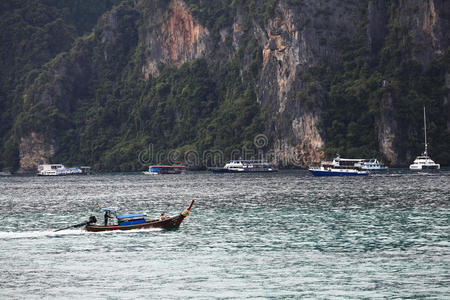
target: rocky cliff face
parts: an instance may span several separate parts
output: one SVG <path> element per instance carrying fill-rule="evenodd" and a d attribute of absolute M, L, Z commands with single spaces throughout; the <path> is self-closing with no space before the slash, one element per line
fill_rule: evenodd
<path fill-rule="evenodd" d="M 258 96 L 262 104 L 271 108 L 275 120 L 273 125 L 275 133 L 275 155 L 280 165 L 303 165 L 312 162 L 317 162 L 324 158 L 322 149 L 324 144 L 318 125 L 319 121 L 321 94 L 315 95 L 317 106 L 310 111 L 296 98 L 295 91 L 306 84 L 297 79 L 299 71 L 309 68 L 317 63 L 317 59 L 313 53 L 320 50 L 311 38 L 316 32 L 310 30 L 309 25 L 304 26 L 308 20 L 305 13 L 295 11 L 286 6 L 285 3 L 280 3 L 276 10 L 274 18 L 270 19 L 263 31 L 260 42 L 263 46 L 263 68 L 259 86 Z"/>
<path fill-rule="evenodd" d="M 429 67 L 432 61 L 443 55 L 450 45 L 449 21 L 450 19 L 450 2 L 443 0 L 431 0 L 429 1 L 411 1 L 404 7 L 400 13 L 400 21 L 411 26 L 409 31 L 414 40 L 415 51 L 414 52 L 415 58 L 422 63 L 425 68 Z M 410 24 L 407 23 L 410 18 Z"/>
<path fill-rule="evenodd" d="M 407 1 L 401 4 L 396 4 L 383 0 L 369 1 L 368 12 L 368 32 L 369 46 L 374 54 L 378 53 L 385 43 L 389 33 L 387 27 L 388 23 L 398 31 L 403 30 L 403 41 L 399 46 L 410 47 L 412 59 L 420 64 L 425 72 L 429 69 L 432 63 L 443 56 L 449 48 L 450 37 L 449 33 L 450 5 L 448 1 L 433 0 L 427 1 Z M 411 123 L 400 129 L 397 120 L 403 118 L 398 114 L 393 95 L 388 92 L 381 94 L 381 108 L 376 121 L 380 153 L 383 153 L 388 163 L 395 166 L 400 165 L 406 165 L 412 161 L 415 155 L 419 154 L 412 148 L 400 151 L 398 145 L 407 138 L 420 141 L 422 137 L 420 133 L 422 128 L 418 128 L 416 123 Z M 442 109 L 449 110 L 448 106 L 443 98 Z M 383 86 L 388 87 L 390 83 L 384 79 Z"/>
<path fill-rule="evenodd" d="M 320 129 L 321 109 L 326 96 L 320 82 L 315 82 L 313 91 L 309 100 L 314 104 L 308 106 L 298 92 L 306 90 L 309 83 L 301 78 L 300 74 L 314 67 L 318 66 L 326 60 L 335 62 L 339 61 L 339 57 L 335 49 L 331 46 L 341 31 L 345 30 L 345 34 L 351 37 L 355 33 L 356 21 L 361 19 L 360 12 L 361 8 L 357 2 L 350 7 L 339 5 L 338 1 L 323 1 L 309 2 L 301 6 L 291 6 L 281 0 L 276 8 L 273 16 L 265 27 L 255 30 L 263 33 L 258 36 L 263 49 L 263 68 L 257 95 L 263 106 L 270 106 L 271 118 L 275 120 L 272 125 L 274 132 L 275 153 L 281 165 L 308 165 L 312 163 L 317 163 L 324 159 L 324 137 Z"/>
<path fill-rule="evenodd" d="M 199 58 L 206 58 L 213 65 L 230 59 L 243 50 L 249 38 L 256 40 L 261 50 L 262 61 L 256 81 L 255 92 L 258 102 L 266 113 L 265 118 L 266 134 L 273 139 L 272 144 L 276 162 L 282 165 L 306 165 L 324 160 L 326 138 L 322 126 L 322 110 L 327 104 L 327 91 L 322 82 L 304 78 L 303 74 L 326 63 L 339 66 L 342 58 L 334 45 L 338 38 L 352 39 L 357 33 L 361 23 L 367 24 L 367 46 L 374 56 L 382 50 L 389 31 L 387 24 L 394 21 L 408 29 L 407 33 L 412 39 L 414 57 L 426 68 L 449 48 L 449 23 L 450 11 L 449 2 L 436 0 L 425 1 L 409 0 L 397 6 L 386 0 L 365 1 L 313 0 L 294 5 L 291 1 L 282 0 L 278 1 L 271 16 L 263 23 L 248 18 L 239 6 L 234 9 L 233 24 L 219 29 L 219 40 L 212 37 L 212 28 L 208 28 L 197 19 L 183 0 L 171 0 L 168 4 L 149 10 L 146 1 L 136 1 L 136 6 L 127 10 L 116 8 L 102 17 L 93 34 L 80 40 L 71 52 L 56 58 L 38 80 L 47 82 L 44 89 L 30 87 L 26 94 L 33 94 L 34 104 L 52 105 L 69 114 L 79 98 L 90 94 L 87 81 L 100 77 L 90 65 L 99 61 L 104 65 L 112 65 L 126 57 L 114 57 L 116 47 L 127 47 L 126 53 L 141 53 L 140 60 L 135 61 L 143 79 L 147 80 L 160 76 L 159 64 L 180 67 L 186 63 Z M 405 163 L 397 156 L 396 142 L 399 138 L 399 132 L 392 95 L 385 93 L 380 96 L 381 108 L 376 120 L 379 149 L 391 164 Z M 22 136 L 20 145 L 21 169 L 27 169 L 49 160 L 57 147 L 52 135 L 44 141 L 43 135 L 33 130 Z M 241 74 L 248 66 L 244 58 Z M 126 64 L 122 63 L 116 70 L 122 70 Z M 133 24 L 140 24 L 140 29 L 135 29 Z M 450 86 L 447 73 L 447 87 Z"/>
<path fill-rule="evenodd" d="M 35 171 L 38 165 L 47 163 L 53 156 L 55 154 L 54 141 L 47 141 L 43 134 L 32 132 L 26 136 L 21 138 L 19 155 L 20 161 L 20 168 L 21 172 L 26 172 Z"/>
<path fill-rule="evenodd" d="M 157 67 L 160 63 L 179 67 L 183 64 L 197 58 L 204 57 L 210 50 L 208 49 L 210 42 L 208 29 L 200 25 L 198 21 L 194 19 L 186 4 L 181 0 L 172 0 L 167 8 L 155 14 L 148 16 L 149 20 L 147 20 L 149 24 L 159 24 L 156 26 L 151 26 L 147 27 L 143 36 L 146 53 L 146 61 L 142 68 L 145 78 L 152 76 L 158 76 L 159 72 Z"/>
<path fill-rule="evenodd" d="M 445 86 L 448 91 L 448 95 L 445 97 L 444 98 L 443 104 L 445 108 L 446 108 L 445 113 L 447 116 L 450 115 L 450 73 L 446 73 L 445 76 Z M 447 118 L 447 130 L 450 130 L 450 118 Z"/>
<path fill-rule="evenodd" d="M 33 83 L 23 91 L 23 111 L 20 118 L 28 119 L 19 126 L 21 133 L 19 147 L 20 171 L 27 172 L 36 170 L 39 164 L 51 162 L 55 153 L 59 148 L 57 136 L 74 120 L 69 120 L 77 105 L 79 99 L 92 97 L 92 81 L 105 76 L 112 78 L 117 75 L 114 70 L 121 69 L 127 62 L 117 60 L 115 48 L 125 48 L 125 54 L 133 48 L 133 35 L 127 34 L 129 25 L 138 14 L 131 10 L 120 6 L 114 8 L 100 19 L 94 32 L 77 40 L 70 51 L 62 53 L 46 65 Z M 109 70 L 110 74 L 98 74 L 103 70 L 95 70 L 94 65 L 101 65 L 112 66 L 113 70 Z"/>
<path fill-rule="evenodd" d="M 395 140 L 397 136 L 396 134 L 398 131 L 398 127 L 397 123 L 395 119 L 395 113 L 392 96 L 388 91 L 383 95 L 381 112 L 377 121 L 377 129 L 380 150 L 384 155 L 387 161 L 392 163 L 398 162 L 398 154 L 395 150 Z"/>
<path fill-rule="evenodd" d="M 330 46 L 338 35 L 338 31 L 345 31 L 350 38 L 356 31 L 357 24 L 361 18 L 360 10 L 364 7 L 357 2 L 343 6 L 336 1 L 310 1 L 301 6 L 291 6 L 281 0 L 276 7 L 273 15 L 263 27 L 253 21 L 250 30 L 262 49 L 263 63 L 261 73 L 256 91 L 257 97 L 262 106 L 269 108 L 269 118 L 276 121 L 266 126 L 271 129 L 270 135 L 274 137 L 275 162 L 281 165 L 306 165 L 324 159 L 324 139 L 319 129 L 321 107 L 324 96 L 319 83 L 313 98 L 314 106 L 308 109 L 296 95 L 296 91 L 304 89 L 307 83 L 299 79 L 298 73 L 321 64 L 324 57 L 338 62 L 336 51 Z M 157 64 L 162 63 L 178 66 L 186 62 L 199 57 L 210 56 L 214 47 L 227 47 L 223 45 L 212 45 L 207 29 L 197 23 L 181 0 L 170 1 L 169 9 L 156 16 L 158 25 L 145 32 L 145 41 L 147 56 L 143 71 L 145 77 L 158 75 Z M 231 29 L 225 29 L 221 31 L 222 43 L 231 37 L 233 48 L 227 52 L 236 52 L 242 44 L 243 32 L 247 26 L 238 12 Z M 222 60 L 213 56 L 212 60 Z"/>

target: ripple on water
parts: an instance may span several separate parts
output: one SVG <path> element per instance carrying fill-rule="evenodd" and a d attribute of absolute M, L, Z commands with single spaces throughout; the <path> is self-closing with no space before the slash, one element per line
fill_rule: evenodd
<path fill-rule="evenodd" d="M 113 174 L 63 178 L 17 177 L 1 178 L 0 219 L 3 225 L 0 234 L 1 283 L 0 298 L 25 296 L 64 298 L 152 298 L 175 299 L 183 297 L 194 298 L 341 298 L 345 299 L 376 298 L 449 298 L 450 248 L 449 224 L 450 190 L 448 169 L 432 175 L 393 170 L 386 174 L 376 174 L 367 178 L 315 178 L 303 171 L 295 171 L 241 176 L 232 174 L 214 175 L 203 172 L 172 176 L 146 176 L 139 174 Z M 145 212 L 154 217 L 163 211 L 174 215 L 185 209 L 192 199 L 196 200 L 191 214 L 177 231 L 143 230 L 123 232 L 89 233 L 76 228 L 54 232 L 55 229 L 82 222 L 92 213 L 97 213 L 96 204 L 117 208 L 123 212 Z"/>

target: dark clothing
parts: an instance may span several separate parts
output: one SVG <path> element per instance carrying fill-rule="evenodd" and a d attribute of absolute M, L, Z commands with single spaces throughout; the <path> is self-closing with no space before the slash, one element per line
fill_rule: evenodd
<path fill-rule="evenodd" d="M 96 217 L 94 216 L 90 216 L 88 223 L 91 224 L 95 224 L 97 221 Z"/>
<path fill-rule="evenodd" d="M 104 219 L 104 225 L 107 226 L 108 224 L 108 220 L 110 217 L 108 212 L 105 212 Z"/>

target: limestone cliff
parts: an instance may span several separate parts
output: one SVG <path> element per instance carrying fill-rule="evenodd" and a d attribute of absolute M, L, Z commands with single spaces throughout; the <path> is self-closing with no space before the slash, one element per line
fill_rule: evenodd
<path fill-rule="evenodd" d="M 31 132 L 30 134 L 22 138 L 20 142 L 20 151 L 19 155 L 20 163 L 20 168 L 21 172 L 28 172 L 35 171 L 38 165 L 47 163 L 53 156 L 55 154 L 54 141 L 48 141 L 42 134 Z"/>
<path fill-rule="evenodd" d="M 301 6 L 289 6 L 285 1 L 280 1 L 276 8 L 273 16 L 265 27 L 261 29 L 260 41 L 263 47 L 263 68 L 258 91 L 258 96 L 263 106 L 269 106 L 272 114 L 271 119 L 276 119 L 270 126 L 274 128 L 275 150 L 281 165 L 308 165 L 312 163 L 317 163 L 324 159 L 324 137 L 320 129 L 321 111 L 325 96 L 320 82 L 310 83 L 302 79 L 299 75 L 311 68 L 316 67 L 327 59 L 334 61 L 339 60 L 336 50 L 331 46 L 338 35 L 338 31 L 346 27 L 346 34 L 351 36 L 355 33 L 356 23 L 361 17 L 358 12 L 361 8 L 357 2 L 351 9 L 342 6 L 335 1 L 323 1 L 309 2 Z M 314 90 L 309 96 L 309 105 L 301 92 L 306 90 L 308 84 L 314 85 Z"/>
<path fill-rule="evenodd" d="M 209 33 L 208 29 L 200 25 L 194 18 L 188 9 L 186 4 L 181 0 L 172 0 L 167 8 L 149 16 L 148 24 L 157 24 L 157 26 L 151 26 L 147 27 L 143 36 L 146 53 L 146 61 L 142 68 L 145 78 L 152 76 L 158 76 L 159 73 L 157 65 L 161 63 L 179 67 L 183 64 L 197 58 L 205 56 L 208 50 L 209 40 Z"/>
<path fill-rule="evenodd" d="M 402 4 L 398 4 L 383 0 L 369 1 L 368 18 L 368 32 L 369 46 L 374 53 L 378 52 L 393 35 L 393 29 L 390 33 L 386 25 L 390 24 L 397 31 L 403 30 L 401 43 L 397 47 L 409 49 L 413 61 L 421 65 L 424 72 L 430 69 L 433 62 L 440 59 L 449 51 L 450 41 L 449 25 L 450 15 L 450 2 L 438 0 L 422 1 L 407 1 Z M 422 128 L 417 121 L 421 121 L 420 114 L 416 121 L 399 126 L 398 121 L 404 118 L 398 112 L 394 98 L 399 96 L 394 96 L 389 92 L 382 92 L 380 96 L 380 112 L 376 117 L 377 129 L 380 153 L 383 153 L 388 163 L 394 166 L 401 165 L 408 165 L 418 153 L 418 149 L 411 147 L 402 150 L 399 144 L 405 144 L 405 140 L 409 139 L 413 143 L 419 143 L 422 139 Z M 449 106 L 444 99 L 438 99 L 440 109 L 448 112 Z M 390 86 L 389 81 L 383 79 L 383 88 Z M 433 92 L 427 90 L 427 95 Z"/>
<path fill-rule="evenodd" d="M 142 102 L 146 99 L 157 99 L 155 95 L 146 95 L 146 86 L 161 75 L 161 66 L 178 68 L 197 59 L 205 59 L 211 69 L 213 80 L 222 81 L 221 75 L 214 72 L 231 60 L 239 60 L 239 77 L 243 84 L 252 88 L 264 117 L 265 133 L 270 139 L 275 162 L 281 166 L 304 166 L 324 160 L 327 142 L 331 137 L 326 135 L 324 129 L 324 112 L 327 108 L 332 80 L 325 77 L 335 70 L 337 78 L 346 58 L 337 44 L 359 38 L 367 42 L 368 54 L 363 53 L 369 63 L 375 65 L 385 53 L 386 42 L 398 28 L 399 43 L 410 43 L 412 56 L 426 70 L 448 51 L 450 40 L 449 20 L 450 4 L 444 0 L 409 0 L 399 4 L 383 0 L 366 1 L 314 0 L 296 1 L 278 0 L 266 18 L 256 18 L 244 3 L 234 2 L 224 8 L 229 10 L 228 19 L 211 28 L 196 13 L 199 8 L 188 4 L 194 1 L 172 0 L 168 2 L 148 1 L 136 1 L 116 7 L 103 16 L 92 33 L 77 40 L 71 51 L 61 54 L 48 64 L 35 81 L 23 93 L 25 116 L 41 106 L 53 109 L 52 119 L 73 114 L 81 102 L 88 106 L 89 98 L 101 103 L 102 110 L 90 112 L 90 116 L 102 113 L 120 128 L 123 122 L 112 117 L 120 108 L 107 112 L 110 100 L 126 97 Z M 374 116 L 378 150 L 392 165 L 405 164 L 412 154 L 398 147 L 404 134 L 410 132 L 410 139 L 414 139 L 420 130 L 400 124 L 396 96 L 386 89 L 377 93 L 372 101 L 379 104 Z M 34 128 L 32 123 L 29 128 L 22 128 L 19 149 L 22 169 L 30 169 L 40 163 L 49 161 L 58 149 L 58 132 L 54 129 Z M 254 73 L 258 77 L 249 79 L 244 76 L 250 67 L 251 55 L 245 51 L 252 40 L 258 45 L 262 62 Z M 148 104 L 145 111 L 133 112 L 140 119 L 135 124 L 148 122 L 146 114 L 164 110 L 165 101 L 156 105 Z M 121 82 L 130 77 L 143 85 L 140 94 L 125 95 L 126 85 Z M 170 88 L 161 83 L 158 87 L 158 96 L 168 96 Z M 82 134 L 95 129 L 95 123 L 87 119 L 83 121 L 90 126 Z M 323 75 L 315 77 L 309 75 L 318 69 L 325 70 Z M 443 102 L 443 107 L 448 110 L 449 96 Z M 181 119 L 181 111 L 175 112 L 175 120 Z M 445 85 L 449 88 L 449 76 L 447 72 Z M 263 7 L 263 1 L 259 0 L 257 7 Z M 376 85 L 373 90 L 384 88 Z M 109 151 L 98 146 L 101 151 Z M 360 37 L 362 31 L 366 36 Z"/>

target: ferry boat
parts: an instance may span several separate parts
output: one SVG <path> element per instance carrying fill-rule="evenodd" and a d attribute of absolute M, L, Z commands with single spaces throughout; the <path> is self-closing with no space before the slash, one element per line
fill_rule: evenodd
<path fill-rule="evenodd" d="M 386 171 L 388 168 L 383 163 L 379 161 L 375 158 L 366 159 L 360 158 L 351 159 L 349 158 L 341 158 L 338 153 L 336 158 L 332 161 L 335 166 L 339 166 L 354 167 L 364 171 Z"/>
<path fill-rule="evenodd" d="M 143 172 L 147 175 L 168 174 L 178 174 L 183 173 L 181 172 L 185 170 L 185 166 L 181 165 L 150 165 L 148 171 Z"/>
<path fill-rule="evenodd" d="M 90 171 L 90 167 L 87 166 L 79 167 L 66 168 L 63 164 L 42 164 L 44 165 L 39 165 L 37 174 L 40 176 L 58 176 L 73 175 L 88 174 Z"/>
<path fill-rule="evenodd" d="M 223 168 L 217 168 L 209 169 L 214 173 L 244 173 L 277 172 L 278 170 L 271 165 L 273 164 L 260 160 L 232 160 L 226 164 Z"/>
<path fill-rule="evenodd" d="M 433 169 L 437 170 L 440 169 L 440 164 L 435 163 L 428 154 L 427 147 L 427 142 L 426 121 L 426 116 L 425 107 L 423 108 L 424 118 L 424 144 L 425 148 L 423 153 L 415 159 L 413 163 L 409 166 L 410 170 L 416 170 Z"/>
<path fill-rule="evenodd" d="M 313 176 L 368 176 L 370 171 L 365 170 L 361 170 L 361 168 L 355 166 L 354 159 L 342 159 L 338 157 L 331 162 L 323 162 L 318 166 L 313 166 L 309 168 L 309 170 Z"/>

